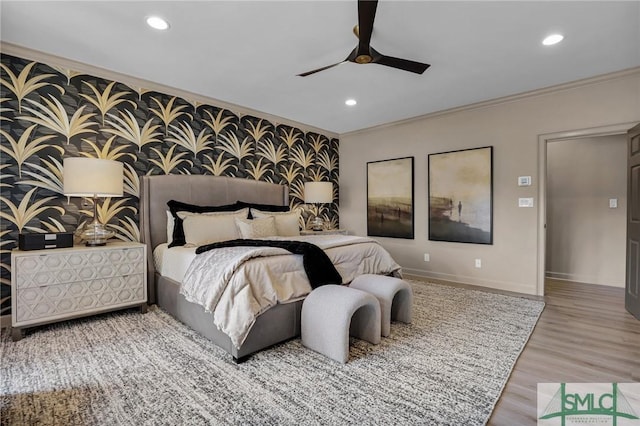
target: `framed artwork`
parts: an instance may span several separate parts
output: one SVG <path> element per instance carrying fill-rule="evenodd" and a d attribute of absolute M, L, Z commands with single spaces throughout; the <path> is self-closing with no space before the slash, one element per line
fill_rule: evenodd
<path fill-rule="evenodd" d="M 414 157 L 401 158 L 367 163 L 367 235 L 397 238 L 414 239 L 414 191 L 413 184 L 414 174 L 413 169 Z"/>
<path fill-rule="evenodd" d="M 492 197 L 492 168 L 493 146 L 432 154 L 428 158 L 429 240 L 482 244 L 493 244 Z"/>

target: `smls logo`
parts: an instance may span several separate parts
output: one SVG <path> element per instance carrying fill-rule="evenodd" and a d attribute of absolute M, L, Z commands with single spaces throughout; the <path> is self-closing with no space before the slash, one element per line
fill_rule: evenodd
<path fill-rule="evenodd" d="M 542 412 L 538 412 L 538 425 L 559 425 L 564 426 L 568 423 L 572 425 L 590 424 L 621 426 L 628 425 L 640 425 L 640 419 L 637 414 L 636 410 L 640 411 L 640 383 L 629 383 L 623 384 L 613 383 L 609 384 L 601 383 L 581 383 L 565 384 L 539 383 L 538 388 L 538 409 L 545 407 Z M 626 395 L 621 389 L 621 385 L 625 389 Z"/>

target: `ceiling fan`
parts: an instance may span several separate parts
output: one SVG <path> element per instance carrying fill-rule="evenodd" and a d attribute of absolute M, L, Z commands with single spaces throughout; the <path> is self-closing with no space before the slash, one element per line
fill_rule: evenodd
<path fill-rule="evenodd" d="M 422 74 L 431 65 L 410 60 L 383 55 L 371 47 L 370 43 L 378 1 L 376 0 L 358 0 L 358 25 L 354 28 L 354 32 L 359 39 L 359 43 L 353 50 L 346 59 L 340 62 L 310 71 L 299 74 L 297 75 L 304 77 L 336 66 L 345 62 L 352 62 L 360 64 L 374 63 L 418 74 Z"/>

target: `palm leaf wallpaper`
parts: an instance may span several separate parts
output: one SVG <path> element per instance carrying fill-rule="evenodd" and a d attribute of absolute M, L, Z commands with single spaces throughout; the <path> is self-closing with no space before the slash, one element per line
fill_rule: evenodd
<path fill-rule="evenodd" d="M 303 222 L 310 220 L 308 206 L 303 206 L 304 181 L 329 180 L 334 183 L 334 204 L 321 207 L 320 213 L 326 221 L 338 227 L 338 139 L 272 122 L 262 118 L 237 114 L 230 110 L 142 88 L 133 88 L 121 83 L 8 55 L 1 55 L 0 75 L 0 315 L 10 314 L 10 251 L 17 246 L 18 232 L 46 232 L 75 231 L 79 224 L 89 220 L 92 210 L 87 199 L 65 197 L 62 193 L 62 158 L 81 156 L 112 159 L 124 163 L 124 198 L 106 199 L 97 212 L 122 241 L 138 241 L 140 237 L 138 213 L 140 176 L 160 174 L 203 174 L 234 177 L 286 184 L 290 187 L 290 207 L 302 211 Z"/>

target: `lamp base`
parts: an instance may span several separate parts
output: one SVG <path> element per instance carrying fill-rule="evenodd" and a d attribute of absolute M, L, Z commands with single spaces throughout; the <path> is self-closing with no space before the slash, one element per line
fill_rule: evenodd
<path fill-rule="evenodd" d="M 322 218 L 318 216 L 316 216 L 312 222 L 311 225 L 311 229 L 314 231 L 323 231 L 324 229 L 324 222 Z"/>
<path fill-rule="evenodd" d="M 107 241 L 115 236 L 114 232 L 110 231 L 102 224 L 98 222 L 94 221 L 88 225 L 78 233 L 80 240 L 84 242 L 86 246 L 96 247 L 106 245 Z"/>

